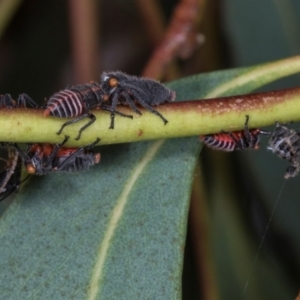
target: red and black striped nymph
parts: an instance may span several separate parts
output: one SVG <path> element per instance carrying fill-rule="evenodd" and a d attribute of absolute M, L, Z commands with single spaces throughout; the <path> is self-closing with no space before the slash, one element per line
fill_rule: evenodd
<path fill-rule="evenodd" d="M 216 150 L 220 150 L 224 151 L 229 152 L 236 150 L 255 149 L 255 150 L 259 148 L 260 134 L 264 134 L 269 135 L 269 132 L 258 129 L 249 129 L 248 126 L 249 117 L 247 114 L 245 123 L 244 130 L 235 131 L 231 132 L 222 132 L 217 134 L 205 135 L 200 136 L 200 140 L 206 144 L 209 147 Z"/>
<path fill-rule="evenodd" d="M 111 108 L 107 106 L 101 106 L 104 102 L 109 100 L 109 96 L 105 93 L 101 85 L 101 84 L 94 82 L 86 84 L 66 87 L 66 89 L 52 95 L 47 102 L 45 108 L 43 115 L 46 117 L 50 115 L 55 117 L 62 118 L 67 118 L 76 117 L 76 118 L 66 122 L 63 124 L 57 134 L 61 133 L 65 126 L 75 123 L 86 117 L 90 119 L 88 123 L 81 127 L 77 136 L 75 140 L 79 140 L 82 132 L 84 130 L 88 127 L 95 122 L 96 118 L 94 114 L 90 112 L 91 109 L 97 107 L 101 107 L 101 109 L 112 112 Z M 120 112 L 114 110 L 113 112 L 122 116 L 132 118 L 132 116 L 126 115 Z"/>

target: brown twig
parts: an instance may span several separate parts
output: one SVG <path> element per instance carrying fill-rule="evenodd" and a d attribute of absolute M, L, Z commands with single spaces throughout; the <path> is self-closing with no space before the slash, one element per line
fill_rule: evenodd
<path fill-rule="evenodd" d="M 196 25 L 200 18 L 200 14 L 203 10 L 205 0 L 182 0 L 175 9 L 170 24 L 162 41 L 151 57 L 143 72 L 143 76 L 153 78 L 161 78 L 166 67 L 171 61 L 175 57 L 187 58 L 192 53 L 195 48 L 195 46 L 201 42 L 196 31 Z"/>
<path fill-rule="evenodd" d="M 93 80 L 98 79 L 99 75 L 99 66 L 97 65 L 99 54 L 99 32 L 98 28 L 99 14 L 99 4 L 97 0 L 87 0 L 83 1 L 79 0 L 70 0 L 69 3 L 70 23 L 71 31 L 71 45 L 73 53 L 73 61 L 74 83 L 81 83 Z"/>

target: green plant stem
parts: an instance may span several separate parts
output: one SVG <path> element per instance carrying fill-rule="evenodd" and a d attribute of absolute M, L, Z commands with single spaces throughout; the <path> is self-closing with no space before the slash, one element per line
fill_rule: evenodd
<path fill-rule="evenodd" d="M 171 138 L 193 136 L 204 134 L 218 133 L 222 130 L 231 131 L 243 129 L 245 121 L 245 115 L 250 115 L 249 128 L 259 128 L 269 125 L 273 125 L 275 121 L 287 122 L 300 120 L 300 87 L 285 90 L 222 98 L 168 103 L 155 108 L 170 122 L 165 125 L 159 117 L 143 109 L 141 117 L 125 107 L 119 108 L 123 113 L 135 115 L 133 120 L 127 118 L 116 116 L 114 130 L 108 129 L 110 122 L 110 114 L 99 110 L 93 111 L 97 118 L 96 122 L 83 132 L 80 142 L 74 139 L 77 135 L 78 131 L 89 119 L 84 119 L 77 123 L 67 126 L 59 137 L 56 133 L 62 124 L 68 120 L 52 117 L 44 118 L 42 114 L 43 110 L 35 109 L 1 109 L 0 114 L 0 141 L 17 142 L 38 142 L 57 143 L 62 141 L 65 134 L 71 137 L 68 143 L 69 146 L 76 146 L 85 145 L 94 141 L 98 137 L 102 138 L 100 144 L 111 144 L 133 142 L 164 138 Z"/>

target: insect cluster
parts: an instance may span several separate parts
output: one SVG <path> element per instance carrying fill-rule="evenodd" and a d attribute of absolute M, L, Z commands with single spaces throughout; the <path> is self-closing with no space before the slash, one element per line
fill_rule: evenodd
<path fill-rule="evenodd" d="M 104 72 L 100 78 L 100 82 L 92 82 L 81 85 L 71 85 L 60 91 L 54 94 L 46 101 L 45 105 L 40 106 L 26 94 L 20 94 L 16 102 L 14 101 L 9 94 L 0 95 L 0 109 L 9 109 L 30 107 L 43 109 L 43 113 L 44 117 L 52 116 L 59 118 L 74 118 L 65 122 L 58 131 L 57 134 L 61 134 L 64 128 L 85 118 L 89 119 L 88 123 L 81 127 L 75 140 L 79 140 L 83 131 L 95 122 L 96 117 L 90 110 L 94 108 L 98 108 L 110 112 L 110 122 L 109 129 L 114 129 L 116 114 L 128 118 L 132 119 L 134 116 L 125 114 L 117 110 L 118 105 L 127 105 L 137 114 L 142 114 L 137 105 L 139 105 L 156 115 L 166 124 L 169 122 L 153 107 L 171 101 L 175 101 L 175 93 L 158 82 L 153 80 L 132 76 L 119 71 L 114 72 Z M 75 172 L 90 169 L 88 168 L 100 162 L 100 153 L 93 153 L 92 148 L 99 143 L 100 138 L 97 138 L 93 143 L 83 147 L 73 148 L 64 146 L 70 137 L 66 136 L 60 144 L 37 143 L 29 144 L 25 152 L 15 143 L 1 143 L 2 146 L 7 148 L 8 154 L 8 158 L 5 162 L 5 166 L 0 173 L 0 202 L 18 189 L 21 183 L 21 168 L 23 164 L 28 174 L 40 175 L 44 175 L 55 172 Z"/>
<path fill-rule="evenodd" d="M 200 136 L 200 140 L 212 149 L 230 152 L 230 151 L 252 149 L 256 150 L 259 148 L 260 136 L 261 134 L 270 136 L 268 150 L 270 150 L 279 157 L 288 161 L 290 165 L 286 170 L 284 177 L 285 178 L 295 177 L 300 171 L 300 130 L 289 129 L 288 127 L 283 125 L 278 122 L 275 123 L 275 129 L 271 132 L 258 129 L 249 129 L 248 126 L 249 117 L 247 114 L 244 129 L 244 130 L 229 132 L 222 132 L 217 134 L 205 135 Z"/>
<path fill-rule="evenodd" d="M 131 76 L 122 72 L 119 71 L 115 72 L 104 72 L 101 76 L 100 84 L 94 82 L 82 85 L 72 86 L 68 86 L 63 90 L 50 97 L 45 106 L 44 114 L 45 118 L 49 115 L 60 118 L 76 117 L 64 123 L 57 134 L 61 133 L 64 127 L 77 122 L 87 117 L 91 120 L 80 129 L 76 140 L 80 139 L 81 133 L 95 121 L 96 117 L 91 113 L 91 109 L 98 108 L 111 112 L 110 130 L 114 128 L 114 122 L 115 114 L 132 119 L 134 116 L 125 114 L 117 110 L 117 105 L 127 105 L 136 113 L 141 115 L 141 111 L 137 108 L 137 104 L 142 106 L 162 119 L 165 124 L 168 122 L 158 111 L 152 107 L 171 101 L 175 101 L 175 93 L 158 82 L 153 80 Z"/>

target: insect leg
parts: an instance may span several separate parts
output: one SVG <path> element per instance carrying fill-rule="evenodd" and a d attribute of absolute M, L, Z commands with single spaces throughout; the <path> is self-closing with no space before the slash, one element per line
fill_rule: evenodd
<path fill-rule="evenodd" d="M 6 95 L 1 95 L 0 98 L 0 107 L 3 108 L 8 108 L 10 109 L 15 107 L 15 102 L 12 98 L 10 94 L 4 94 Z"/>
<path fill-rule="evenodd" d="M 25 93 L 23 93 L 18 96 L 17 105 L 17 107 L 25 107 L 27 106 L 27 102 L 31 107 L 35 108 L 39 108 L 40 107 L 30 96 Z"/>
<path fill-rule="evenodd" d="M 55 166 L 55 171 L 59 171 L 64 170 L 67 165 L 71 163 L 70 162 L 74 161 L 75 158 L 83 153 L 84 153 L 84 147 L 81 147 L 79 148 L 64 160 L 61 164 L 56 167 Z"/>
<path fill-rule="evenodd" d="M 131 92 L 134 97 L 135 98 L 136 98 L 141 105 L 150 111 L 154 114 L 160 117 L 163 121 L 165 125 L 168 123 L 168 120 L 164 118 L 161 114 L 150 105 L 143 100 L 138 93 L 136 93 L 133 89 Z"/>
<path fill-rule="evenodd" d="M 111 121 L 110 124 L 109 129 L 114 129 L 114 123 L 116 107 L 118 102 L 119 92 L 117 91 L 113 94 L 111 102 L 111 107 L 110 107 L 112 110 L 110 116 Z"/>
<path fill-rule="evenodd" d="M 137 108 L 135 104 L 133 99 L 130 97 L 128 93 L 125 92 L 120 95 L 123 97 L 124 97 L 126 101 L 132 110 L 136 113 L 140 115 L 142 115 L 141 111 Z M 138 102 L 140 97 L 138 98 L 137 99 Z M 137 95 L 139 96 L 138 93 Z M 132 90 L 131 92 L 133 92 Z"/>
<path fill-rule="evenodd" d="M 9 145 L 15 148 L 22 158 L 24 162 L 28 161 L 28 155 L 19 147 L 17 143 L 9 143 Z"/>
<path fill-rule="evenodd" d="M 60 143 L 55 145 L 55 146 L 52 152 L 51 151 L 51 155 L 48 158 L 45 164 L 45 167 L 48 167 L 52 162 L 55 157 L 56 157 L 57 153 L 62 147 L 69 139 L 69 136 L 65 136 L 64 140 Z"/>
<path fill-rule="evenodd" d="M 66 126 L 73 124 L 77 122 L 86 117 L 87 117 L 91 119 L 87 124 L 80 128 L 78 136 L 74 139 L 79 140 L 82 132 L 84 130 L 93 123 L 96 119 L 96 118 L 93 114 L 89 113 L 85 113 L 77 117 L 76 118 L 66 122 L 62 125 L 60 129 L 57 133 L 57 135 L 61 134 L 61 133 Z"/>
<path fill-rule="evenodd" d="M 133 116 L 132 115 L 128 115 L 118 111 L 114 107 L 105 105 L 100 105 L 101 109 L 107 111 L 111 112 L 110 116 L 111 120 L 110 126 L 109 129 L 114 129 L 114 122 L 115 114 L 117 114 L 123 117 L 125 117 L 133 119 Z"/>
<path fill-rule="evenodd" d="M 111 102 L 112 102 L 111 106 L 103 105 L 100 107 L 104 110 L 109 111 L 111 112 L 110 119 L 111 117 L 111 121 L 109 129 L 114 129 L 114 122 L 115 114 L 117 114 L 123 117 L 127 117 L 132 119 L 133 117 L 132 115 L 128 115 L 120 112 L 116 110 L 116 108 L 118 101 L 119 96 L 120 96 L 118 91 L 114 92 L 112 98 Z"/>
<path fill-rule="evenodd" d="M 226 133 L 232 138 L 235 144 L 235 145 L 234 149 L 236 150 L 237 149 L 244 150 L 246 149 L 246 145 L 244 139 L 242 137 L 239 139 L 231 132 Z"/>
<path fill-rule="evenodd" d="M 79 140 L 81 136 L 82 131 L 83 131 L 93 123 L 97 120 L 96 119 L 95 115 L 91 114 L 93 113 L 88 113 L 87 117 L 91 118 L 90 119 L 90 120 L 87 124 L 80 128 L 78 135 L 75 139 L 75 140 Z"/>
<path fill-rule="evenodd" d="M 119 115 L 123 117 L 125 117 L 133 119 L 133 116 L 132 115 L 128 115 L 117 110 L 110 107 L 111 106 L 104 105 L 99 106 L 102 108 L 100 109 L 107 111 L 112 112 Z"/>
<path fill-rule="evenodd" d="M 97 145 L 101 140 L 98 136 L 96 140 L 95 141 L 95 142 L 92 143 L 85 146 L 84 145 L 84 149 L 91 149 Z"/>
<path fill-rule="evenodd" d="M 241 138 L 241 143 L 244 144 L 245 147 L 249 148 L 258 149 L 259 147 L 259 138 L 260 130 L 258 130 L 250 131 L 248 126 L 249 116 L 250 115 L 246 115 L 246 119 L 244 127 L 244 131 L 245 139 Z"/>
<path fill-rule="evenodd" d="M 82 147 L 80 147 L 68 157 L 60 164 L 62 165 L 57 166 L 55 169 L 55 171 L 59 171 L 64 170 L 66 166 L 78 156 L 82 154 L 86 149 L 90 149 L 94 147 L 95 145 L 99 143 L 101 139 L 99 138 L 97 138 L 96 141 L 86 146 Z"/>

